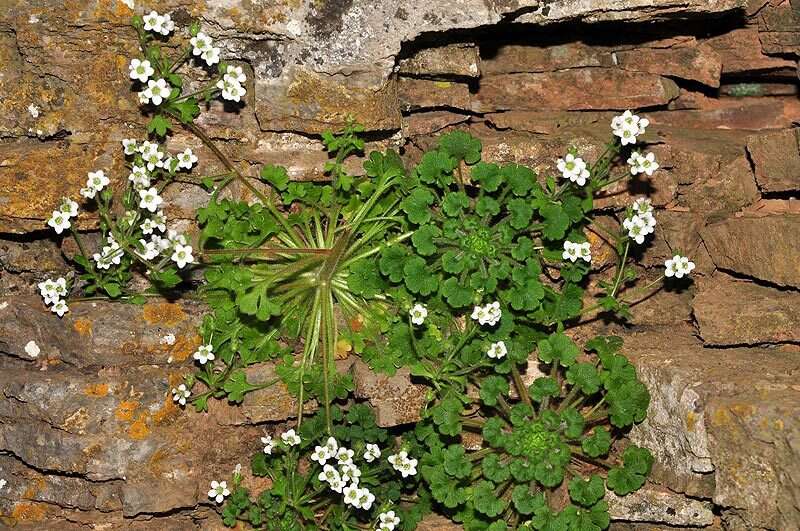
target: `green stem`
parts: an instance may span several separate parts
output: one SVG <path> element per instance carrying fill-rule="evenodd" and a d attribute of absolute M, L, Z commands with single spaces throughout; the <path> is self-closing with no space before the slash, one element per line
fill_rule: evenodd
<path fill-rule="evenodd" d="M 621 282 L 625 267 L 626 262 L 630 247 L 630 240 L 627 240 L 624 251 L 619 266 L 617 277 L 614 285 L 610 295 L 613 298 L 616 294 Z"/>
<path fill-rule="evenodd" d="M 517 367 L 515 363 L 512 363 L 511 366 L 512 377 L 519 396 L 523 402 L 528 406 L 532 408 L 533 406 L 532 402 L 528 393 L 527 389 L 522 380 L 521 376 Z"/>

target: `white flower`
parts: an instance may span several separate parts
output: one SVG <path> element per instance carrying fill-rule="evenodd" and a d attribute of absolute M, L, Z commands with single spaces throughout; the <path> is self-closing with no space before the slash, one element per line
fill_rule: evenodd
<path fill-rule="evenodd" d="M 642 197 L 635 200 L 632 206 L 634 211 L 640 214 L 647 214 L 653 212 L 653 207 L 650 199 Z"/>
<path fill-rule="evenodd" d="M 163 233 L 166 229 L 166 215 L 160 210 L 153 214 L 151 218 L 156 227 L 159 231 Z"/>
<path fill-rule="evenodd" d="M 143 17 L 144 25 L 144 30 L 159 33 L 162 31 L 162 26 L 164 23 L 164 17 L 160 15 L 155 11 L 151 11 L 151 12 Z"/>
<path fill-rule="evenodd" d="M 327 446 L 315 446 L 314 451 L 311 456 L 311 460 L 318 462 L 323 467 L 329 458 L 330 459 L 331 455 L 328 450 Z"/>
<path fill-rule="evenodd" d="M 66 280 L 62 276 L 55 281 L 48 279 L 38 284 L 40 292 L 45 304 L 47 305 L 55 303 L 62 297 L 67 296 Z"/>
<path fill-rule="evenodd" d="M 562 259 L 574 262 L 578 259 L 581 258 L 587 262 L 591 262 L 591 250 L 589 242 L 575 243 L 568 240 L 563 243 L 564 249 L 562 255 Z"/>
<path fill-rule="evenodd" d="M 324 464 L 322 472 L 319 473 L 318 477 L 319 481 L 324 482 L 330 483 L 334 481 L 340 481 L 341 479 L 340 475 L 336 468 L 329 464 Z"/>
<path fill-rule="evenodd" d="M 409 312 L 411 318 L 411 322 L 416 325 L 420 325 L 424 323 L 424 321 L 428 314 L 427 308 L 421 304 L 415 304 Z"/>
<path fill-rule="evenodd" d="M 380 513 L 378 518 L 380 531 L 393 531 L 400 523 L 400 518 L 396 516 L 394 510 L 389 511 Z"/>
<path fill-rule="evenodd" d="M 340 447 L 336 454 L 336 458 L 339 465 L 343 465 L 352 464 L 352 459 L 354 455 L 354 451 L 344 447 Z"/>
<path fill-rule="evenodd" d="M 161 34 L 165 36 L 172 32 L 175 28 L 174 21 L 171 20 L 171 16 L 168 14 L 164 14 L 161 27 L 159 31 Z"/>
<path fill-rule="evenodd" d="M 141 105 L 143 105 L 148 104 L 150 99 L 148 90 L 144 90 L 137 93 L 138 100 Z"/>
<path fill-rule="evenodd" d="M 492 359 L 500 359 L 504 357 L 507 353 L 507 349 L 503 341 L 497 341 L 499 342 L 492 343 L 487 351 L 487 356 Z"/>
<path fill-rule="evenodd" d="M 130 74 L 130 78 L 141 81 L 143 83 L 147 82 L 150 77 L 154 74 L 154 70 L 148 60 L 143 61 L 137 58 L 133 58 L 129 66 Z M 129 155 L 128 151 L 126 146 L 125 154 Z"/>
<path fill-rule="evenodd" d="M 143 250 L 138 253 L 144 260 L 153 260 L 160 254 L 160 250 L 157 242 L 153 240 L 147 241 L 143 239 L 139 239 L 139 242 Z"/>
<path fill-rule="evenodd" d="M 64 300 L 60 299 L 61 300 L 56 301 L 54 305 L 51 308 L 51 312 L 56 313 L 59 317 L 63 317 L 63 315 L 69 311 L 69 308 Z"/>
<path fill-rule="evenodd" d="M 101 191 L 110 183 L 110 179 L 105 174 L 103 170 L 99 170 L 94 172 L 88 172 L 87 177 L 86 188 L 81 190 L 81 195 L 88 198 L 94 198 L 95 194 Z M 84 193 L 85 189 L 88 193 Z"/>
<path fill-rule="evenodd" d="M 138 192 L 140 197 L 139 208 L 146 209 L 151 212 L 156 212 L 163 201 L 155 187 L 152 187 L 146 190 L 141 190 Z"/>
<path fill-rule="evenodd" d="M 191 394 L 190 390 L 186 386 L 185 384 L 181 384 L 176 388 L 172 388 L 173 401 L 178 403 L 182 406 L 185 406 L 187 399 Z"/>
<path fill-rule="evenodd" d="M 139 225 L 144 235 L 152 234 L 156 226 L 155 222 L 151 219 L 147 218 Z"/>
<path fill-rule="evenodd" d="M 340 471 L 342 480 L 346 482 L 350 482 L 355 485 L 359 483 L 359 479 L 361 475 L 360 469 L 351 462 L 350 464 L 346 464 L 342 465 Z"/>
<path fill-rule="evenodd" d="M 226 481 L 219 482 L 215 481 L 211 481 L 211 488 L 208 493 L 208 497 L 213 500 L 214 500 L 219 504 L 223 502 L 225 498 L 230 494 L 230 491 L 228 490 Z"/>
<path fill-rule="evenodd" d="M 194 154 L 190 148 L 186 148 L 183 152 L 177 155 L 178 165 L 177 167 L 180 168 L 191 169 L 194 164 L 198 161 L 198 157 Z"/>
<path fill-rule="evenodd" d="M 78 203 L 66 197 L 64 197 L 59 207 L 59 211 L 64 214 L 70 218 L 78 216 Z"/>
<path fill-rule="evenodd" d="M 495 301 L 482 307 L 480 306 L 475 306 L 471 315 L 471 318 L 478 321 L 482 325 L 488 324 L 490 326 L 495 326 L 501 317 L 501 312 L 499 302 Z"/>
<path fill-rule="evenodd" d="M 199 361 L 201 365 L 205 365 L 208 361 L 212 361 L 216 358 L 213 352 L 213 345 L 209 343 L 210 344 L 200 345 L 197 351 L 193 355 L 193 359 Z"/>
<path fill-rule="evenodd" d="M 162 337 L 159 341 L 160 344 L 170 345 L 171 346 L 175 344 L 176 340 L 176 338 L 174 334 L 170 333 L 163 335 Z"/>
<path fill-rule="evenodd" d="M 299 445 L 301 441 L 300 437 L 296 434 L 294 429 L 291 429 L 281 434 L 281 438 L 284 443 L 288 446 L 292 446 Z"/>
<path fill-rule="evenodd" d="M 127 138 L 129 139 L 123 139 L 121 142 L 123 146 L 125 156 L 126 155 L 132 155 L 136 153 L 138 148 L 136 139 Z"/>
<path fill-rule="evenodd" d="M 217 82 L 216 87 L 220 89 L 223 99 L 231 101 L 239 102 L 246 93 L 246 90 L 242 86 L 235 78 L 231 77 L 226 74 L 223 78 Z"/>
<path fill-rule="evenodd" d="M 590 173 L 588 169 L 586 169 L 586 164 L 581 158 L 577 157 L 570 153 L 566 155 L 564 159 L 558 159 L 557 164 L 558 170 L 562 173 L 562 177 L 575 183 L 579 186 L 583 186 L 586 184 L 586 180 L 590 177 Z"/>
<path fill-rule="evenodd" d="M 226 69 L 226 77 L 229 77 L 239 83 L 244 83 L 246 80 L 246 76 L 243 72 L 242 67 L 238 66 L 228 65 Z"/>
<path fill-rule="evenodd" d="M 199 56 L 204 53 L 211 49 L 213 42 L 211 38 L 202 32 L 198 32 L 198 34 L 190 39 L 190 42 L 193 48 L 192 52 L 194 56 Z"/>
<path fill-rule="evenodd" d="M 178 233 L 174 230 L 170 229 L 168 232 L 168 238 L 172 245 L 187 245 L 187 240 L 185 235 Z"/>
<path fill-rule="evenodd" d="M 150 179 L 145 166 L 141 166 L 133 165 L 132 170 L 128 177 L 129 181 L 133 183 L 134 188 L 138 190 L 143 189 L 150 187 Z"/>
<path fill-rule="evenodd" d="M 335 455 L 339 448 L 338 443 L 335 438 L 331 437 L 329 437 L 325 445 L 328 450 L 330 455 L 333 456 Z"/>
<path fill-rule="evenodd" d="M 401 473 L 403 478 L 416 474 L 417 459 L 409 458 L 408 457 L 407 451 L 403 450 L 389 457 L 388 460 L 395 470 Z"/>
<path fill-rule="evenodd" d="M 205 61 L 208 66 L 212 66 L 214 64 L 218 63 L 220 58 L 220 49 L 216 47 L 211 47 L 205 51 L 201 54 L 201 58 Z"/>
<path fill-rule="evenodd" d="M 69 216 L 63 213 L 58 210 L 55 210 L 47 222 L 47 224 L 54 229 L 57 234 L 61 234 L 64 230 L 70 228 L 71 224 L 69 220 Z"/>
<path fill-rule="evenodd" d="M 681 278 L 684 276 L 688 276 L 695 268 L 695 264 L 686 257 L 675 254 L 672 258 L 665 261 L 665 276 L 670 277 Z"/>
<path fill-rule="evenodd" d="M 179 269 L 182 269 L 188 263 L 192 263 L 194 259 L 192 252 L 193 251 L 192 246 L 187 246 L 179 244 L 175 244 L 174 251 L 170 259 L 175 262 Z"/>
<path fill-rule="evenodd" d="M 159 249 L 160 251 L 164 251 L 170 248 L 172 244 L 167 238 L 163 238 L 155 234 L 151 236 L 151 241 L 153 241 Z"/>
<path fill-rule="evenodd" d="M 41 351 L 40 348 L 35 341 L 31 340 L 24 346 L 24 350 L 31 358 L 37 358 Z"/>
<path fill-rule="evenodd" d="M 611 124 L 612 130 L 614 135 L 620 137 L 621 145 L 635 144 L 638 136 L 644 134 L 647 126 L 649 125 L 649 120 L 645 118 L 640 118 L 636 115 L 632 114 L 631 111 L 627 110 L 621 115 L 615 116 L 612 120 Z"/>
<path fill-rule="evenodd" d="M 344 488 L 343 494 L 345 503 L 352 506 L 356 508 L 360 508 L 360 503 L 361 493 L 359 488 L 357 484 L 352 484 Z"/>
<path fill-rule="evenodd" d="M 151 103 L 156 106 L 160 105 L 163 101 L 169 97 L 172 89 L 165 79 L 161 78 L 157 80 L 150 80 L 147 82 L 148 86 L 143 92 Z"/>
<path fill-rule="evenodd" d="M 333 491 L 341 494 L 346 484 L 344 481 L 339 478 L 336 478 L 328 482 L 329 488 Z"/>
<path fill-rule="evenodd" d="M 655 170 L 659 168 L 658 164 L 655 160 L 655 155 L 651 152 L 644 156 L 643 156 L 638 152 L 633 152 L 631 156 L 627 161 L 630 166 L 630 171 L 632 175 L 636 175 L 640 173 L 644 173 L 649 176 L 651 176 Z"/>
<path fill-rule="evenodd" d="M 376 459 L 380 458 L 381 454 L 380 448 L 375 444 L 367 443 L 365 451 L 363 455 L 364 460 L 371 463 Z"/>
<path fill-rule="evenodd" d="M 157 145 L 155 149 L 150 149 L 142 153 L 142 157 L 146 165 L 148 171 L 153 171 L 155 168 L 164 166 L 164 162 L 163 159 L 164 153 L 158 150 Z"/>
<path fill-rule="evenodd" d="M 125 4 L 129 9 L 133 10 L 134 8 L 134 0 L 121 0 L 123 4 Z"/>
<path fill-rule="evenodd" d="M 373 503 L 375 500 L 375 496 L 366 488 L 360 488 L 359 491 L 359 504 L 360 508 L 367 511 L 371 508 Z"/>
<path fill-rule="evenodd" d="M 642 244 L 646 236 L 654 232 L 654 228 L 656 224 L 655 218 L 649 213 L 634 215 L 625 219 L 623 222 L 623 226 L 628 232 L 628 237 L 632 239 L 638 244 Z"/>
<path fill-rule="evenodd" d="M 266 454 L 270 455 L 274 447 L 274 442 L 271 436 L 268 435 L 260 438 L 261 442 L 264 446 L 263 451 Z"/>

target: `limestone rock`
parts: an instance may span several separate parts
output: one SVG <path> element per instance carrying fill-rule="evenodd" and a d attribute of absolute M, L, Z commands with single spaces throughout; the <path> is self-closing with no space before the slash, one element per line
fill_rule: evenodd
<path fill-rule="evenodd" d="M 755 169 L 755 176 L 759 186 L 764 192 L 780 192 L 800 190 L 800 149 L 796 130 L 792 129 L 774 133 L 759 135 L 754 135 L 748 138 L 747 149 Z"/>
<path fill-rule="evenodd" d="M 751 282 L 736 281 L 722 275 L 715 275 L 712 279 L 702 282 L 693 303 L 693 312 L 698 324 L 703 341 L 709 345 L 733 345 L 788 342 L 800 342 L 800 294 L 792 291 L 779 291 Z"/>
<path fill-rule="evenodd" d="M 795 67 L 794 62 L 783 58 L 765 55 L 761 50 L 761 44 L 759 40 L 759 32 L 757 28 L 750 27 L 733 30 L 717 36 L 712 37 L 704 41 L 718 53 L 721 61 L 723 74 L 755 74 L 788 71 Z"/>
<path fill-rule="evenodd" d="M 411 78 L 399 78 L 398 97 L 403 111 L 435 108 L 470 109 L 470 93 L 468 85 L 464 83 Z"/>
<path fill-rule="evenodd" d="M 421 49 L 411 56 L 398 61 L 398 73 L 402 75 L 422 76 L 435 78 L 456 76 L 474 78 L 479 76 L 481 72 L 480 64 L 480 58 L 477 47 L 471 44 L 459 44 L 448 45 Z"/>
<path fill-rule="evenodd" d="M 657 522 L 675 526 L 704 527 L 713 524 L 714 516 L 710 503 L 693 500 L 671 492 L 655 490 L 647 486 L 626 496 L 618 496 L 610 491 L 606 492 L 605 499 L 608 503 L 610 516 L 614 520 L 642 522 Z"/>
<path fill-rule="evenodd" d="M 800 245 L 797 239 L 790 236 L 800 231 L 800 216 L 787 214 L 758 217 L 753 215 L 732 218 L 706 227 L 701 233 L 703 241 L 717 267 L 784 286 L 800 286 Z M 731 242 L 747 242 L 731 246 Z"/>
<path fill-rule="evenodd" d="M 411 423 L 420 420 L 420 413 L 422 406 L 426 404 L 427 387 L 412 383 L 409 368 L 401 368 L 392 376 L 375 373 L 360 361 L 356 361 L 353 365 L 354 392 L 357 397 L 367 399 L 375 410 L 377 425 L 387 427 Z"/>

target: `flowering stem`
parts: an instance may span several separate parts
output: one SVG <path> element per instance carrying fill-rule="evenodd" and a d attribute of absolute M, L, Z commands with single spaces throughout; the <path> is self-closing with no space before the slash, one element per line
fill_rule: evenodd
<path fill-rule="evenodd" d="M 625 264 L 629 252 L 630 246 L 630 240 L 627 240 L 623 255 L 619 264 L 618 274 L 614 285 L 612 290 L 610 294 L 611 297 L 614 297 L 619 287 L 624 272 Z"/>
<path fill-rule="evenodd" d="M 189 56 L 193 47 L 189 46 L 173 63 L 168 70 L 169 73 L 175 72 L 180 66 Z"/>
<path fill-rule="evenodd" d="M 73 238 L 74 238 L 81 254 L 84 259 L 89 266 L 90 272 L 95 273 L 95 269 L 94 266 L 90 260 L 82 241 L 77 230 L 77 229 L 72 231 Z"/>
<path fill-rule="evenodd" d="M 526 405 L 532 408 L 533 406 L 529 395 L 527 389 L 524 384 L 516 364 L 512 363 L 511 368 L 512 377 L 519 396 Z"/>

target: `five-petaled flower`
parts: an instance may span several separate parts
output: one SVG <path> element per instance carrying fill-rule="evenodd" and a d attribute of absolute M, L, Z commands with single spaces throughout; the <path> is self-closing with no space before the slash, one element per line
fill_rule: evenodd
<path fill-rule="evenodd" d="M 146 101 L 145 103 L 149 102 L 156 106 L 160 105 L 163 101 L 169 97 L 172 89 L 165 79 L 159 78 L 157 81 L 152 79 L 148 80 L 146 89 L 140 93 Z"/>
<path fill-rule="evenodd" d="M 561 257 L 565 260 L 569 260 L 574 263 L 580 258 L 587 262 L 591 262 L 591 250 L 589 242 L 577 243 L 566 240 L 563 245 L 564 249 Z"/>
<path fill-rule="evenodd" d="M 226 481 L 218 482 L 213 480 L 210 484 L 211 488 L 208 493 L 208 497 L 214 501 L 219 504 L 223 502 L 225 498 L 230 494 L 230 491 L 228 490 Z"/>
<path fill-rule="evenodd" d="M 615 116 L 612 120 L 611 125 L 612 131 L 614 135 L 619 137 L 622 145 L 635 144 L 637 140 L 637 137 L 645 133 L 646 128 L 649 124 L 649 120 L 633 114 L 630 110 L 626 110 L 622 115 Z"/>
<path fill-rule="evenodd" d="M 507 348 L 504 341 L 499 341 L 491 344 L 486 353 L 489 358 L 494 359 L 500 359 L 504 357 L 507 353 Z"/>
<path fill-rule="evenodd" d="M 380 458 L 381 454 L 380 448 L 375 444 L 367 443 L 365 449 L 365 453 L 364 451 L 363 457 L 366 462 L 372 462 L 376 459 Z"/>
<path fill-rule="evenodd" d="M 193 262 L 194 258 L 192 254 L 193 249 L 192 246 L 184 245 L 179 243 L 174 246 L 174 250 L 172 255 L 171 260 L 175 262 L 179 269 L 181 269 L 186 266 L 186 264 Z"/>
<path fill-rule="evenodd" d="M 51 216 L 48 220 L 47 224 L 54 229 L 57 234 L 61 234 L 64 230 L 70 228 L 71 224 L 69 215 L 66 214 L 58 210 L 53 211 Z"/>
<path fill-rule="evenodd" d="M 502 314 L 500 307 L 499 302 L 495 301 L 484 306 L 475 306 L 471 315 L 472 320 L 477 320 L 480 325 L 484 325 L 495 326 L 499 321 Z"/>
<path fill-rule="evenodd" d="M 418 462 L 417 459 L 409 458 L 407 452 L 404 450 L 401 451 L 388 457 L 389 462 L 395 470 L 401 473 L 404 478 L 412 475 L 416 475 L 416 467 Z"/>
<path fill-rule="evenodd" d="M 154 213 L 157 211 L 163 200 L 159 195 L 157 190 L 154 186 L 146 190 L 141 190 L 138 192 L 140 197 L 139 207 Z"/>
<path fill-rule="evenodd" d="M 147 82 L 150 77 L 154 74 L 154 71 L 149 60 L 141 60 L 137 58 L 133 58 L 129 66 L 130 74 L 130 78 L 137 80 L 143 83 Z M 126 154 L 132 154 L 126 151 Z"/>
<path fill-rule="evenodd" d="M 416 325 L 420 325 L 424 323 L 424 321 L 428 314 L 427 308 L 421 304 L 415 304 L 409 311 L 410 318 L 412 323 Z"/>
<path fill-rule="evenodd" d="M 655 160 L 655 154 L 651 152 L 644 156 L 639 151 L 634 151 L 627 161 L 630 167 L 630 171 L 632 175 L 636 175 L 640 173 L 644 173 L 649 176 L 652 176 L 653 172 L 659 168 L 658 164 Z"/>
<path fill-rule="evenodd" d="M 281 440 L 288 446 L 295 446 L 301 444 L 301 438 L 296 434 L 294 429 L 290 429 L 282 434 L 281 435 Z"/>
<path fill-rule="evenodd" d="M 182 406 L 186 406 L 187 399 L 192 394 L 185 384 L 181 384 L 176 388 L 172 389 L 173 400 Z"/>
<path fill-rule="evenodd" d="M 571 152 L 562 159 L 558 159 L 557 164 L 558 170 L 562 173 L 562 177 L 571 181 L 579 186 L 583 186 L 586 184 L 586 180 L 590 177 L 590 171 L 586 168 L 586 164 L 581 157 L 575 157 Z"/>
<path fill-rule="evenodd" d="M 208 361 L 212 361 L 216 358 L 213 352 L 213 345 L 209 343 L 209 344 L 200 345 L 197 350 L 193 355 L 193 359 L 199 362 L 201 365 L 205 365 Z"/>
<path fill-rule="evenodd" d="M 378 519 L 379 526 L 378 527 L 379 531 L 393 531 L 400 523 L 400 518 L 396 516 L 394 510 L 388 510 L 390 511 L 383 512 L 379 514 Z"/>
<path fill-rule="evenodd" d="M 263 451 L 266 454 L 271 454 L 274 447 L 274 442 L 271 436 L 267 435 L 260 438 L 261 442 L 264 446 Z"/>
<path fill-rule="evenodd" d="M 194 164 L 198 161 L 198 156 L 194 155 L 192 150 L 190 148 L 186 148 L 183 152 L 177 155 L 178 164 L 177 166 L 178 168 L 191 169 Z"/>
<path fill-rule="evenodd" d="M 672 258 L 665 261 L 665 276 L 670 277 L 681 278 L 690 274 L 695 268 L 695 264 L 687 257 L 676 254 Z"/>

